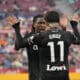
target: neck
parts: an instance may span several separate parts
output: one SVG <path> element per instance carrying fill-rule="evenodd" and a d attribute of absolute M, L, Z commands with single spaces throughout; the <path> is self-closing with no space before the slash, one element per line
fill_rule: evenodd
<path fill-rule="evenodd" d="M 49 23 L 49 25 L 50 29 L 55 28 L 59 28 L 60 24 L 59 26 L 59 23 Z"/>

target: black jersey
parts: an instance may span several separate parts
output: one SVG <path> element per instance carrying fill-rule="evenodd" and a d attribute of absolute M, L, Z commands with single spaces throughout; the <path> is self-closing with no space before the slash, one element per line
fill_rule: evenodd
<path fill-rule="evenodd" d="M 69 68 L 68 61 L 69 47 L 72 43 L 76 44 L 80 44 L 80 43 L 79 39 L 69 32 L 62 31 L 57 29 L 53 30 L 48 30 L 50 31 L 43 32 L 39 34 L 33 38 L 33 43 L 36 43 L 38 45 L 39 49 L 39 56 L 40 66 L 39 64 L 40 68 L 40 75 L 42 80 L 47 80 L 45 79 L 50 80 L 61 80 L 59 79 L 64 80 L 68 80 L 68 76 Z"/>
<path fill-rule="evenodd" d="M 38 45 L 37 45 L 33 43 L 32 44 L 28 43 L 27 42 L 28 38 L 32 36 L 34 33 L 29 33 L 31 34 L 28 34 L 24 37 L 23 42 L 24 46 L 26 46 L 28 58 L 29 72 L 29 79 L 32 80 L 39 80 L 39 56 L 38 49 Z"/>

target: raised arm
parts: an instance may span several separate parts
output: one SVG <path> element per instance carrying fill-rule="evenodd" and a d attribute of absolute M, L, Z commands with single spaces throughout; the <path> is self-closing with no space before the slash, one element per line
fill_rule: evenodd
<path fill-rule="evenodd" d="M 16 36 L 15 43 L 15 49 L 18 50 L 21 48 L 24 48 L 23 38 L 20 33 L 19 23 L 20 24 L 19 22 L 15 24 L 14 23 L 13 27 L 15 31 Z"/>
<path fill-rule="evenodd" d="M 74 13 L 72 20 L 70 22 L 71 26 L 73 30 L 73 32 L 75 35 L 76 36 L 80 39 L 80 33 L 78 31 L 77 26 L 80 19 L 80 16 L 76 13 L 75 15 Z"/>
<path fill-rule="evenodd" d="M 14 16 L 10 16 L 5 19 L 9 22 L 7 23 L 10 23 L 13 28 L 14 28 L 16 36 L 15 45 L 15 49 L 18 50 L 19 50 L 19 49 L 24 47 L 23 43 L 23 39 L 20 33 L 20 23 L 18 19 Z"/>

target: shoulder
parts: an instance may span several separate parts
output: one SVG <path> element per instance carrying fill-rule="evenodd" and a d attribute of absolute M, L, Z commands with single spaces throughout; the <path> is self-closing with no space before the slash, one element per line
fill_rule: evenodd
<path fill-rule="evenodd" d="M 64 31 L 63 35 L 67 38 L 71 38 L 70 39 L 75 36 L 74 35 L 72 32 L 68 31 Z"/>
<path fill-rule="evenodd" d="M 31 32 L 30 33 L 26 32 L 24 36 L 24 38 L 27 38 L 31 36 L 32 35 L 34 34 Z"/>

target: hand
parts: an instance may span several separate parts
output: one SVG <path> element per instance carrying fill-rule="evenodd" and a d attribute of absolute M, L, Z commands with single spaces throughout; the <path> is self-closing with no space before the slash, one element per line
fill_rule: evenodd
<path fill-rule="evenodd" d="M 69 18 L 67 14 L 63 14 L 61 18 L 60 19 L 60 23 L 62 30 L 66 30 L 68 24 Z"/>
<path fill-rule="evenodd" d="M 10 16 L 6 18 L 6 20 L 9 24 L 13 26 L 14 25 L 20 21 L 14 16 Z"/>
<path fill-rule="evenodd" d="M 80 18 L 78 14 L 76 12 L 73 16 L 72 20 L 78 22 L 79 22 Z"/>

